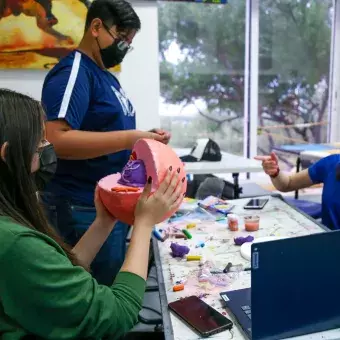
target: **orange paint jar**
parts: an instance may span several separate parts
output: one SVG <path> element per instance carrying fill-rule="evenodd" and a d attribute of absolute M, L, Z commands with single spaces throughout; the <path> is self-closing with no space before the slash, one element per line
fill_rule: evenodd
<path fill-rule="evenodd" d="M 243 218 L 245 219 L 244 220 L 245 226 L 246 231 L 251 232 L 257 231 L 259 230 L 259 226 L 260 218 L 259 216 L 247 216 Z"/>
<path fill-rule="evenodd" d="M 239 221 L 238 216 L 237 216 L 233 214 L 228 214 L 227 218 L 228 220 L 228 227 L 230 231 L 238 231 L 239 229 Z"/>

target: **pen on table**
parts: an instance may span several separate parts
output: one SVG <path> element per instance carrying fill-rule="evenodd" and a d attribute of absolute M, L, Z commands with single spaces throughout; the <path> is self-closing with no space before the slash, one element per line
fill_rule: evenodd
<path fill-rule="evenodd" d="M 187 261 L 200 261 L 202 258 L 202 256 L 200 255 L 187 255 L 186 257 Z"/>
<path fill-rule="evenodd" d="M 153 233 L 154 237 L 160 241 L 163 242 L 168 238 L 168 234 L 167 236 L 163 236 L 157 229 L 154 229 L 152 233 Z"/>
<path fill-rule="evenodd" d="M 251 271 L 251 269 L 250 267 L 246 267 L 246 268 L 241 265 L 233 265 L 230 263 L 228 263 L 226 267 L 222 270 L 211 270 L 211 273 L 214 274 L 220 274 L 224 273 L 225 274 L 232 272 L 250 271 Z"/>
<path fill-rule="evenodd" d="M 192 237 L 192 236 L 186 229 L 182 229 L 182 233 L 186 236 L 187 239 L 191 239 Z"/>
<path fill-rule="evenodd" d="M 202 241 L 200 241 L 196 246 L 196 248 L 203 248 L 205 245 L 206 244 Z"/>
<path fill-rule="evenodd" d="M 230 261 L 224 269 L 223 268 L 223 273 L 225 273 L 225 274 L 229 272 L 232 266 L 232 264 Z"/>

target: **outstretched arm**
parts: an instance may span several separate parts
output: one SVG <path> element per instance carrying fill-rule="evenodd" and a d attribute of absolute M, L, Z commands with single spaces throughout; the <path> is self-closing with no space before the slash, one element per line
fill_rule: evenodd
<path fill-rule="evenodd" d="M 313 182 L 309 174 L 309 170 L 304 170 L 300 172 L 292 174 L 286 174 L 281 172 L 279 168 L 277 155 L 273 152 L 268 156 L 256 156 L 255 159 L 262 161 L 262 165 L 264 170 L 266 174 L 270 176 L 273 184 L 276 189 L 282 192 L 288 192 L 297 190 L 309 187 L 313 185 Z"/>

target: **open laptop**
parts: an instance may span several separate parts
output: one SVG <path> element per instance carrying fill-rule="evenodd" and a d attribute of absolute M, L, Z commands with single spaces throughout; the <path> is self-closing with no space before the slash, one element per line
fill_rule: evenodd
<path fill-rule="evenodd" d="M 261 243 L 252 244 L 252 257 L 251 288 L 221 293 L 221 296 L 244 330 L 248 337 L 254 340 L 263 339 L 280 339 L 328 330 L 340 327 L 340 231 L 334 231 L 287 239 L 283 239 Z"/>

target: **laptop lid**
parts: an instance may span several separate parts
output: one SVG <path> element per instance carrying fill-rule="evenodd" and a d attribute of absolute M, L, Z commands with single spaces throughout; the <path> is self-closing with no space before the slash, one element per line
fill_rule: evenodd
<path fill-rule="evenodd" d="M 275 339 L 291 337 L 340 327 L 340 267 L 339 263 L 340 241 L 340 231 L 329 232 L 262 243 L 252 244 L 251 302 L 252 314 L 252 339 Z"/>

